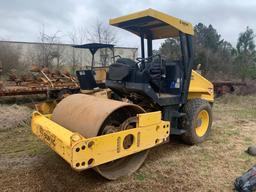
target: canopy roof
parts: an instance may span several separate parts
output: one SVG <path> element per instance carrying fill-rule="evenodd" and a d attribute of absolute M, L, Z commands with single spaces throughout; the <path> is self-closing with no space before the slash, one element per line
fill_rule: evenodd
<path fill-rule="evenodd" d="M 74 45 L 71 47 L 78 48 L 89 49 L 93 55 L 94 54 L 95 54 L 98 49 L 106 48 L 110 48 L 110 49 L 114 47 L 114 45 L 112 44 L 94 43 L 88 43 L 90 44 L 75 45 Z"/>
<path fill-rule="evenodd" d="M 146 10 L 127 15 L 112 19 L 109 20 L 110 25 L 116 26 L 131 32 L 139 36 L 140 36 L 141 33 L 144 34 L 144 38 L 159 39 L 165 38 L 174 37 L 178 36 L 180 31 L 186 34 L 193 35 L 194 33 L 193 27 L 191 23 L 186 22 L 182 20 L 166 14 L 155 10 L 153 9 L 146 9 Z"/>

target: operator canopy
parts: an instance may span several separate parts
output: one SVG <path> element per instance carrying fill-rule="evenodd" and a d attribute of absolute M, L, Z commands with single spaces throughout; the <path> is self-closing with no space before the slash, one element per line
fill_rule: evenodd
<path fill-rule="evenodd" d="M 92 54 L 95 54 L 98 49 L 106 48 L 113 49 L 114 47 L 114 45 L 112 44 L 94 43 L 87 43 L 89 44 L 75 45 L 71 46 L 75 48 L 89 49 Z"/>
<path fill-rule="evenodd" d="M 178 36 L 180 31 L 186 34 L 190 35 L 194 35 L 194 32 L 192 24 L 184 21 L 182 20 L 155 10 L 153 9 L 149 9 L 142 11 L 112 19 L 109 20 L 110 25 L 116 26 L 131 32 L 139 36 L 143 35 L 144 38 L 149 39 L 158 39 L 174 37 Z"/>

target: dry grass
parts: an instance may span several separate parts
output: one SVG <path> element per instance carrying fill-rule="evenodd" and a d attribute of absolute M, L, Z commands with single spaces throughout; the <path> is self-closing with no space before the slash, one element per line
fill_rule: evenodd
<path fill-rule="evenodd" d="M 22 106 L 14 105 L 11 106 L 7 105 L 0 105 L 0 123 L 1 121 L 0 128 L 0 132 L 5 130 L 6 129 L 15 128 L 29 123 L 31 115 L 31 110 L 26 107 Z"/>
<path fill-rule="evenodd" d="M 191 146 L 184 145 L 178 138 L 172 137 L 170 143 L 152 149 L 147 160 L 140 170 L 131 176 L 125 177 L 117 181 L 106 181 L 90 170 L 80 173 L 73 172 L 61 158 L 32 136 L 28 126 L 21 126 L 12 129 L 8 128 L 0 132 L 1 142 L 0 150 L 1 154 L 0 163 L 0 183 L 4 191 L 20 190 L 21 186 L 25 191 L 124 191 L 215 191 L 232 191 L 234 179 L 255 164 L 255 158 L 248 155 L 244 152 L 249 145 L 256 144 L 256 96 L 238 96 L 228 95 L 216 100 L 214 107 L 214 122 L 212 132 L 210 138 L 205 142 L 199 145 Z M 3 110 L 1 106 L 1 116 L 8 107 Z"/>
<path fill-rule="evenodd" d="M 42 149 L 44 146 L 39 143 L 31 133 L 30 126 L 31 116 L 32 110 L 29 108 L 24 106 L 14 105 L 9 106 L 7 105 L 0 105 L 0 139 L 2 142 L 0 149 L 0 153 L 3 158 L 6 154 L 10 158 L 14 157 L 14 158 L 22 156 L 32 156 Z"/>
<path fill-rule="evenodd" d="M 8 104 L 9 105 L 18 104 L 20 105 L 28 103 L 30 104 L 31 103 L 36 103 L 45 101 L 47 99 L 45 94 L 37 94 L 33 95 L 25 95 L 9 96 L 1 96 L 0 105 Z"/>

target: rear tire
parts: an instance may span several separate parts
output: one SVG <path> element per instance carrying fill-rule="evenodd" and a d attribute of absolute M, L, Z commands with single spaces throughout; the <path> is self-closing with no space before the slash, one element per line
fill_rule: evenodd
<path fill-rule="evenodd" d="M 183 110 L 183 112 L 186 113 L 186 116 L 182 118 L 181 123 L 181 127 L 187 131 L 182 135 L 182 140 L 186 143 L 192 145 L 200 143 L 206 140 L 210 133 L 212 124 L 212 110 L 211 106 L 208 101 L 201 99 L 192 99 L 194 100 L 190 100 L 184 105 Z"/>

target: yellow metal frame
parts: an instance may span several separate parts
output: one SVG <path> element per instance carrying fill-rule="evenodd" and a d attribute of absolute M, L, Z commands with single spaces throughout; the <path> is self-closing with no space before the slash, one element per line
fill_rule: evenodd
<path fill-rule="evenodd" d="M 189 89 L 188 98 L 189 100 L 199 98 L 206 100 L 212 103 L 213 101 L 214 103 L 214 89 L 213 84 L 201 75 L 195 71 L 193 69 L 192 72 Z"/>
<path fill-rule="evenodd" d="M 153 147 L 167 141 L 170 134 L 170 122 L 161 120 L 161 111 L 141 114 L 137 114 L 138 121 L 136 128 L 91 138 L 86 138 L 77 133 L 72 132 L 54 122 L 50 119 L 52 115 L 43 115 L 36 111 L 32 116 L 32 125 L 31 125 L 33 133 L 49 146 L 64 159 L 70 164 L 72 168 L 79 171 L 99 165 L 124 157 Z M 128 135 L 133 137 L 133 143 L 127 150 L 123 146 L 123 141 Z"/>
<path fill-rule="evenodd" d="M 159 21 L 166 24 L 166 25 L 162 27 L 152 28 L 152 32 L 155 40 L 156 39 L 171 37 L 177 36 L 179 31 L 180 31 L 186 34 L 194 35 L 194 30 L 192 24 L 175 17 L 166 14 L 153 9 L 146 9 L 146 10 L 138 12 L 123 16 L 112 19 L 110 19 L 109 24 L 115 26 L 122 28 L 121 24 L 130 21 L 143 18 L 150 17 L 155 19 L 155 21 Z M 140 36 L 139 31 L 132 30 L 129 31 L 133 33 Z M 128 30 L 130 30 L 126 28 L 122 29 Z"/>

